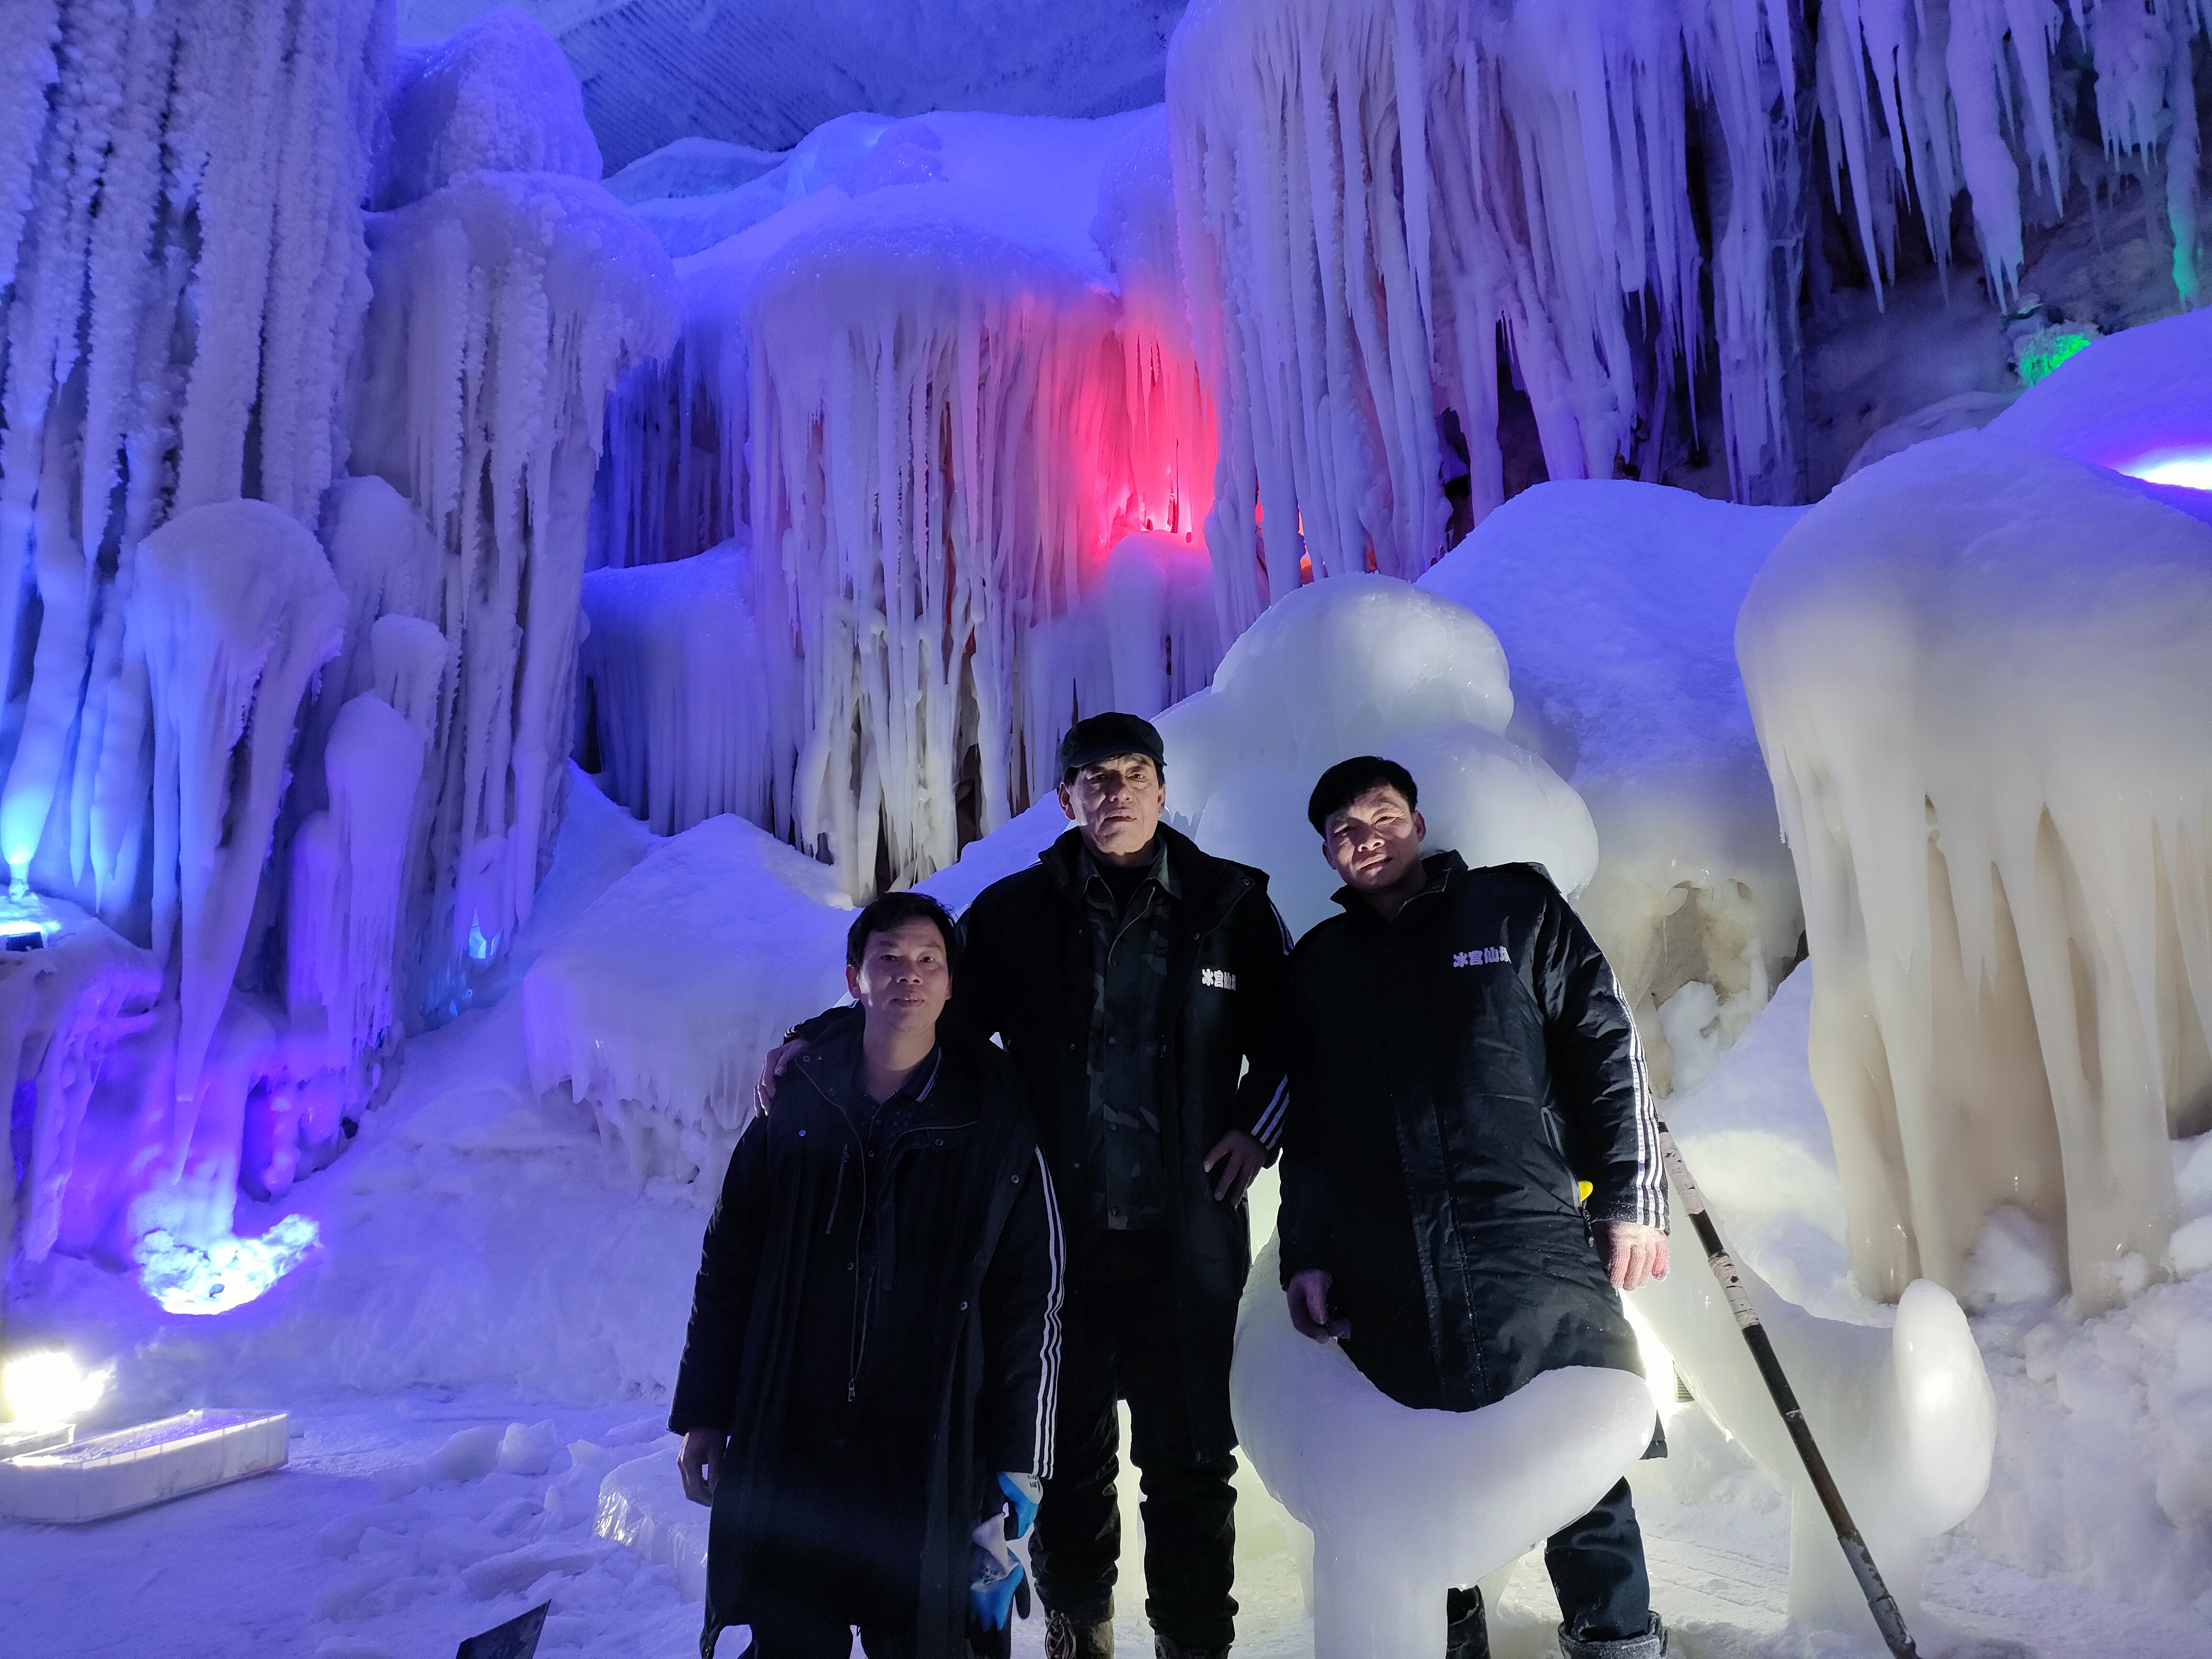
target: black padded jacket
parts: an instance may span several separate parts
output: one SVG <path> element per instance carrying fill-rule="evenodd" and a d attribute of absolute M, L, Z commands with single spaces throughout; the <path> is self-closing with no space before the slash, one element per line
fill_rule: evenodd
<path fill-rule="evenodd" d="M 1283 1279 L 1311 1267 L 1331 1273 L 1331 1307 L 1352 1326 L 1346 1352 L 1381 1390 L 1409 1407 L 1468 1410 L 1498 1401 L 1545 1370 L 1582 1364 L 1641 1370 L 1633 1335 L 1591 1241 L 1591 1220 L 1629 1219 L 1664 1228 L 1668 1218 L 1655 1115 L 1632 1016 L 1598 946 L 1543 871 L 1524 864 L 1468 870 L 1455 853 L 1430 855 L 1427 886 L 1388 922 L 1347 888 L 1336 896 L 1346 909 L 1307 933 L 1290 959 L 1291 1118 L 1285 1149 L 1280 1227 Z M 1593 1187 L 1586 1206 L 1577 1200 L 1577 1178 Z"/>

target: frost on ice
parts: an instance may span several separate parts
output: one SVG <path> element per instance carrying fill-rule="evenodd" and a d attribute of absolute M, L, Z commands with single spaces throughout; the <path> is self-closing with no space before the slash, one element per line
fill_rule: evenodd
<path fill-rule="evenodd" d="M 1811 1067 L 1832 1124 L 1850 1206 L 1852 1263 L 1868 1292 L 1893 1297 L 1917 1276 L 1963 1289 L 1966 1255 L 1986 1213 L 2010 1202 L 2062 1234 L 2075 1297 L 2093 1308 L 2133 1292 L 2161 1261 L 2176 1212 L 2168 1135 L 2203 1131 L 2212 1111 L 2212 749 L 2203 649 L 2212 633 L 2212 529 L 2109 471 L 1990 434 L 1961 434 L 1908 449 L 1847 481 L 1784 538 L 1752 586 L 1738 624 L 1738 651 L 1802 890 L 1815 985 Z"/>

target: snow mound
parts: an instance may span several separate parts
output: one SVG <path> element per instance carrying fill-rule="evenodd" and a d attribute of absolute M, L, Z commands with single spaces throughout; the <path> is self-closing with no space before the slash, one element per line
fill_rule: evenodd
<path fill-rule="evenodd" d="M 2106 471 L 1990 432 L 1923 443 L 1863 471 L 1805 514 L 1754 580 L 1737 626 L 1738 654 L 1798 872 L 1816 975 L 1810 1064 L 1833 1130 L 1850 1212 L 1852 1263 L 1864 1289 L 1893 1297 L 1916 1276 L 1963 1287 L 1966 1256 L 1990 1209 L 2010 1202 L 2063 1235 L 2072 1291 L 2083 1307 L 2105 1306 L 2141 1285 L 2166 1250 L 2177 1209 L 2167 1135 L 2203 1129 L 2212 1113 L 2212 690 L 2201 669 L 2212 648 L 2212 531 Z"/>
<path fill-rule="evenodd" d="M 388 209 L 419 200 L 473 171 L 565 173 L 597 181 L 603 172 L 599 149 L 585 115 L 578 80 L 557 44 L 542 26 L 513 6 L 488 10 L 444 41 L 403 50 L 387 106 L 388 135 L 375 204 Z"/>
<path fill-rule="evenodd" d="M 634 1179 L 694 1176 L 701 1202 L 711 1202 L 722 1166 L 751 1111 L 751 1089 L 763 1057 L 792 1024 L 843 997 L 843 936 L 852 916 L 836 873 L 732 816 L 714 817 L 661 844 L 606 890 L 548 947 L 524 978 L 520 996 L 531 1085 L 541 1093 L 564 1084 L 594 1111 L 601 1139 L 625 1161 Z"/>
<path fill-rule="evenodd" d="M 1211 687 L 1165 712 L 1157 722 L 1165 745 L 1169 818 L 1211 852 L 1267 869 L 1275 903 L 1295 935 L 1335 911 L 1329 896 L 1340 884 L 1304 816 L 1307 800 L 1317 776 L 1334 762 L 1368 752 L 1397 759 L 1414 775 L 1431 848 L 1456 849 L 1472 866 L 1525 860 L 1543 864 L 1564 891 L 1585 885 L 1597 863 L 1598 845 L 1587 808 L 1543 759 L 1502 737 L 1514 708 L 1504 655 L 1489 627 L 1462 605 L 1388 577 L 1369 576 L 1310 585 L 1278 604 L 1230 647 Z"/>
<path fill-rule="evenodd" d="M 2212 482 L 2212 313 L 2192 312 L 2098 337 L 2025 392 L 1987 428 L 1996 436 L 2063 453 L 2152 482 L 2202 489 Z"/>
<path fill-rule="evenodd" d="M 1664 1090 L 1678 1083 L 1677 1067 L 1735 1041 L 1795 957 L 1802 913 L 1735 657 L 1734 618 L 1758 568 L 1802 509 L 1737 507 L 1672 489 L 1626 481 L 1577 481 L 1541 483 L 1502 506 L 1419 580 L 1421 587 L 1462 603 L 1492 627 L 1511 666 L 1514 719 L 1506 733 L 1540 754 L 1588 803 L 1601 848 L 1597 872 L 1577 903 L 1635 1007 L 1656 1082 Z M 1690 987 L 1707 988 L 1705 1004 L 1674 1003 Z"/>

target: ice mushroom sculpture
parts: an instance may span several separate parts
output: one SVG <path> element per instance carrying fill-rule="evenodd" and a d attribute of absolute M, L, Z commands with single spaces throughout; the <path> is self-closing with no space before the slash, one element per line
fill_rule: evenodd
<path fill-rule="evenodd" d="M 2157 1271 L 2172 1227 L 2177 1198 L 2167 1138 L 2212 1126 L 2212 529 L 2114 472 L 1990 433 L 1963 433 L 1914 447 L 1848 479 L 1783 538 L 1750 589 L 1738 622 L 1736 649 L 1803 896 L 1814 978 L 1810 1068 L 1834 1136 L 1856 1277 L 1868 1294 L 1893 1298 L 1918 1276 L 1961 1289 L 1966 1255 L 1990 1211 L 2011 1203 L 2063 1236 L 2076 1305 L 2110 1306 Z"/>
<path fill-rule="evenodd" d="M 1336 1345 L 1318 1345 L 1294 1331 L 1279 1283 L 1279 1247 L 1272 1239 L 1247 1279 L 1231 1376 L 1232 1409 L 1243 1449 L 1272 1494 L 1314 1533 L 1314 1649 L 1318 1659 L 1402 1659 L 1444 1649 L 1447 1590 L 1490 1577 L 1595 1505 L 1650 1442 L 1656 1407 L 1644 1378 L 1626 1371 L 1579 1366 L 1549 1371 L 1496 1404 L 1468 1413 L 1407 1408 L 1379 1392 Z"/>

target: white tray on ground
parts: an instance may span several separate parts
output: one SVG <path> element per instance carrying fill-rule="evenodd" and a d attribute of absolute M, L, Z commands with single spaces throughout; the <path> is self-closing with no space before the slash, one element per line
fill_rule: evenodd
<path fill-rule="evenodd" d="M 27 1425 L 19 1422 L 0 1424 L 0 1461 L 68 1444 L 74 1440 L 75 1430 L 72 1425 Z"/>
<path fill-rule="evenodd" d="M 282 1467 L 288 1458 L 289 1419 L 285 1413 L 200 1409 L 122 1431 L 0 1461 L 0 1517 L 36 1522 L 75 1522 L 101 1519 Z"/>

